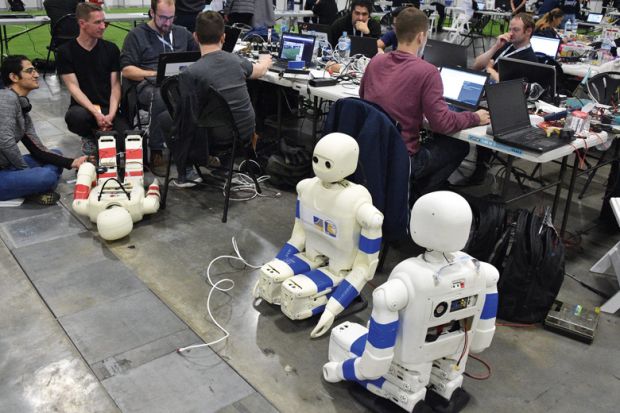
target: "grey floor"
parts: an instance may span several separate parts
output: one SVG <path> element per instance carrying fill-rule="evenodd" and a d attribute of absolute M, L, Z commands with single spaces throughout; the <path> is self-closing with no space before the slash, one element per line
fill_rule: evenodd
<path fill-rule="evenodd" d="M 309 334 L 315 321 L 291 322 L 274 307 L 253 300 L 250 294 L 258 272 L 242 268 L 241 264 L 223 259 L 212 268 L 213 279 L 230 278 L 236 282 L 233 291 L 213 294 L 211 306 L 216 319 L 232 334 L 225 343 L 179 355 L 176 348 L 217 339 L 223 335 L 207 315 L 206 302 L 209 289 L 204 273 L 209 262 L 217 256 L 234 253 L 231 240 L 234 236 L 246 261 L 257 265 L 271 259 L 287 239 L 292 228 L 295 194 L 283 191 L 277 198 L 267 197 L 232 204 L 227 225 L 220 222 L 223 200 L 218 190 L 170 189 L 168 208 L 142 220 L 127 238 L 109 244 L 98 238 L 96 230 L 87 220 L 75 216 L 70 208 L 75 172 L 65 172 L 61 186 L 62 201 L 58 206 L 42 208 L 28 203 L 19 208 L 0 208 L 0 412 L 8 412 L 330 412 L 356 412 L 365 410 L 348 396 L 347 384 L 328 384 L 321 379 L 321 366 L 327 359 L 328 336 L 310 341 Z M 620 335 L 618 315 L 602 314 L 594 344 L 586 345 L 542 329 L 540 325 L 524 328 L 499 326 L 491 347 L 480 356 L 493 367 L 493 375 L 486 381 L 465 380 L 464 386 L 472 396 L 466 412 L 616 412 L 620 385 Z M 619 287 L 612 276 L 590 274 L 588 268 L 619 239 L 596 224 L 607 170 L 598 175 L 583 200 L 574 202 L 568 230 L 581 236 L 581 245 L 569 251 L 567 272 L 611 295 Z M 78 155 L 78 138 L 66 132 L 63 117 L 69 100 L 66 92 L 53 77 L 31 96 L 36 127 L 49 146 L 59 147 L 69 155 Z M 589 308 L 603 304 L 605 300 L 566 276 L 559 298 Z M 381 285 L 395 264 L 411 255 L 411 246 L 405 245 L 391 251 L 383 273 L 378 273 L 371 284 Z M 526 208 L 550 203 L 551 196 L 540 194 L 521 203 Z M 485 184 L 470 191 L 482 193 L 498 189 L 491 175 Z M 348 319 L 365 324 L 369 309 Z M 471 361 L 466 369 L 473 374 L 482 374 L 480 366 Z M 556 166 L 545 166 L 544 175 L 554 174 Z M 362 293 L 369 299 L 371 285 Z M 297 132 L 296 124 L 284 133 Z"/>

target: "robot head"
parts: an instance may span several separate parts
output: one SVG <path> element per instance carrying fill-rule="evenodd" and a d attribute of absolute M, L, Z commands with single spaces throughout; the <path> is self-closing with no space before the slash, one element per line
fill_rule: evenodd
<path fill-rule="evenodd" d="M 321 181 L 332 183 L 340 181 L 356 171 L 359 154 L 359 147 L 356 141 L 348 135 L 341 133 L 332 133 L 321 138 L 315 147 L 313 154 L 312 163 L 314 173 Z"/>
<path fill-rule="evenodd" d="M 469 236 L 472 219 L 472 211 L 467 201 L 461 196 L 455 193 L 447 191 L 438 191 L 424 195 L 417 200 L 412 209 L 410 225 L 411 236 L 415 243 L 427 249 L 444 252 L 455 252 L 460 250 L 465 246 Z"/>
<path fill-rule="evenodd" d="M 113 207 L 103 211 L 97 215 L 97 226 L 99 234 L 105 241 L 113 241 L 124 237 L 132 231 L 133 227 L 133 221 L 131 216 L 126 209 L 118 206 Z"/>

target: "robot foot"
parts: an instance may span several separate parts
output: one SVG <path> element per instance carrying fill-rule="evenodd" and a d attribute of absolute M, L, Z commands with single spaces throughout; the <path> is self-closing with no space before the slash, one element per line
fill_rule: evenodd
<path fill-rule="evenodd" d="M 432 407 L 433 411 L 441 413 L 455 413 L 461 411 L 467 404 L 469 402 L 470 396 L 465 390 L 459 387 L 460 388 L 455 389 L 449 401 L 433 391 L 429 389 L 427 392 L 425 400 L 428 405 Z"/>
<path fill-rule="evenodd" d="M 393 413 L 399 411 L 403 411 L 401 407 L 388 399 L 381 397 L 370 392 L 360 385 L 352 382 L 349 388 L 349 392 L 355 400 L 374 413 Z M 421 400 L 415 404 L 411 413 L 433 413 L 433 409 L 426 404 L 424 400 Z"/>

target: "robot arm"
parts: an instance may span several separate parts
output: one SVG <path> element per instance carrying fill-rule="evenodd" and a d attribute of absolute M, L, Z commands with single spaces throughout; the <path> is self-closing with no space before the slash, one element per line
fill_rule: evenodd
<path fill-rule="evenodd" d="M 358 208 L 356 218 L 362 227 L 357 254 L 351 271 L 336 289 L 330 298 L 322 315 L 316 327 L 311 333 L 311 338 L 319 337 L 328 331 L 332 324 L 336 315 L 343 311 L 360 293 L 365 284 L 373 278 L 378 262 L 378 257 L 381 245 L 381 229 L 384 216 L 371 203 L 364 203 Z"/>
<path fill-rule="evenodd" d="M 376 380 L 388 372 L 394 353 L 394 348 L 399 328 L 399 320 L 398 311 L 405 307 L 410 299 L 406 285 L 400 279 L 392 278 L 376 289 L 373 294 L 373 308 L 363 353 L 342 362 L 329 362 L 324 365 L 323 372 L 325 380 L 332 382 L 344 380 L 363 382 L 369 380 Z"/>
<path fill-rule="evenodd" d="M 470 348 L 471 353 L 478 353 L 484 350 L 490 346 L 495 330 L 495 324 L 498 302 L 497 284 L 499 277 L 499 273 L 495 267 L 487 263 L 482 262 L 480 269 L 486 280 L 486 285 L 484 303 L 480 317 Z"/>
<path fill-rule="evenodd" d="M 74 199 L 72 205 L 73 209 L 80 215 L 88 215 L 89 199 L 90 192 L 92 188 L 96 183 L 97 177 L 95 165 L 89 162 L 85 162 L 78 168 L 77 178 L 74 193 Z"/>
<path fill-rule="evenodd" d="M 145 197 L 142 201 L 142 210 L 144 214 L 152 214 L 158 211 L 160 202 L 159 182 L 156 178 L 148 188 L 147 193 Z"/>

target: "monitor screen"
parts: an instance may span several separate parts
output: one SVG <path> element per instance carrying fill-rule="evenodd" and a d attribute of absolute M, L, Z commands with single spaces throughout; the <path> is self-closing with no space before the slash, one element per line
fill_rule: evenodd
<path fill-rule="evenodd" d="M 520 80 L 504 81 L 486 86 L 486 97 L 490 113 L 491 122 L 494 135 L 500 135 L 513 130 L 526 127 L 530 125 L 530 121 L 527 109 L 527 105 L 523 90 L 523 86 Z M 512 97 L 508 100 L 506 96 Z"/>
<path fill-rule="evenodd" d="M 451 67 L 459 66 L 462 67 L 467 67 L 467 46 L 459 45 L 429 38 L 424 49 L 424 60 L 438 67 L 446 66 Z"/>
<path fill-rule="evenodd" d="M 603 18 L 603 14 L 597 13 L 589 13 L 587 18 L 587 22 L 589 23 L 593 23 L 597 24 L 601 23 Z"/>
<path fill-rule="evenodd" d="M 529 83 L 537 83 L 545 89 L 544 95 L 542 96 L 543 100 L 554 100 L 556 93 L 556 75 L 555 66 L 515 59 L 502 57 L 498 61 L 498 69 L 500 81 L 518 79 L 522 79 Z"/>
<path fill-rule="evenodd" d="M 281 40 L 280 58 L 291 61 L 304 61 L 308 64 L 311 63 L 314 48 L 315 38 L 316 37 L 307 35 L 290 33 L 283 33 Z"/>
<path fill-rule="evenodd" d="M 473 72 L 451 68 L 443 67 L 440 72 L 443 85 L 444 92 L 443 96 L 446 101 L 452 102 L 456 102 L 471 106 L 477 106 L 478 104 L 488 77 L 487 75 L 479 72 Z"/>
<path fill-rule="evenodd" d="M 536 53 L 542 53 L 553 58 L 555 58 L 557 54 L 561 40 L 557 38 L 553 38 L 538 36 L 532 36 L 530 41 L 532 49 Z"/>

